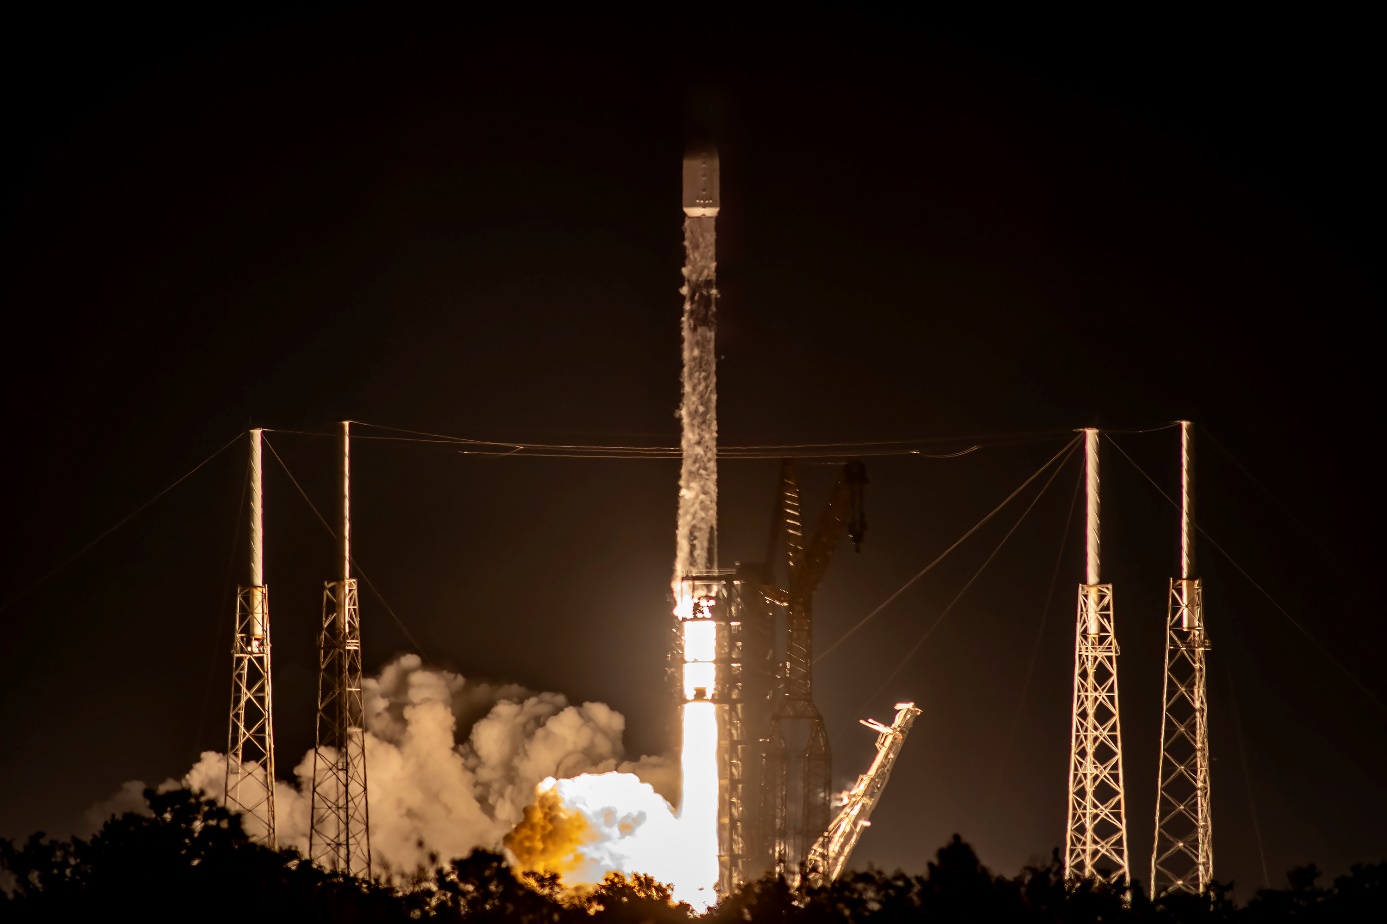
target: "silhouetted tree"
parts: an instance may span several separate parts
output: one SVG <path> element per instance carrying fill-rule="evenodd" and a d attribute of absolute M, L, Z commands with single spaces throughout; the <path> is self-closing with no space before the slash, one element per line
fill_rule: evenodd
<path fill-rule="evenodd" d="M 162 921 L 330 920 L 337 924 L 428 920 L 464 924 L 670 924 L 691 919 L 691 908 L 673 902 L 668 888 L 647 876 L 610 875 L 600 887 L 578 895 L 566 892 L 556 876 L 515 872 L 501 855 L 481 850 L 454 860 L 402 889 L 322 870 L 292 851 L 271 851 L 246 837 L 238 816 L 187 791 L 145 792 L 151 812 L 110 819 L 91 839 L 49 840 L 39 833 L 18 844 L 0 839 L 0 919 L 7 923 L 125 920 Z M 972 848 L 957 835 L 939 849 L 922 877 L 868 870 L 796 892 L 780 877 L 765 877 L 727 896 L 703 920 L 712 924 L 899 924 L 919 922 L 1023 922 L 1027 924 L 1241 922 L 1251 924 L 1292 919 L 1299 922 L 1377 921 L 1387 916 L 1387 863 L 1357 865 L 1325 888 L 1314 865 L 1291 870 L 1286 889 L 1263 889 L 1241 910 L 1229 898 L 1230 886 L 1214 883 L 1205 895 L 1173 894 L 1149 901 L 1138 885 L 1115 887 L 1092 881 L 1066 883 L 1057 850 L 1047 864 L 1027 866 L 1015 879 L 998 878 L 982 865 Z"/>
<path fill-rule="evenodd" d="M 795 903 L 796 896 L 782 876 L 768 876 L 747 883 L 733 894 L 723 897 L 704 920 L 712 924 L 731 924 L 735 922 L 753 922 L 769 924 L 788 924 L 799 919 L 800 910 Z"/>
<path fill-rule="evenodd" d="M 587 895 L 581 903 L 582 908 L 591 916 L 590 920 L 604 924 L 659 924 L 689 920 L 693 913 L 692 909 L 687 903 L 675 903 L 668 887 L 647 875 L 639 874 L 628 878 L 614 872 L 608 873 L 602 885 Z"/>
<path fill-rule="evenodd" d="M 500 854 L 479 849 L 463 858 L 456 859 L 436 873 L 437 902 L 432 910 L 438 917 L 453 917 L 469 922 L 524 922 L 528 924 L 556 924 L 564 920 L 566 910 L 562 901 L 562 891 L 556 876 L 530 873 L 518 876 Z"/>
<path fill-rule="evenodd" d="M 150 814 L 130 813 L 108 820 L 90 840 L 75 838 L 69 842 L 45 841 L 39 833 L 19 848 L 0 840 L 0 867 L 14 880 L 15 896 L 6 909 L 6 921 L 96 920 L 132 914 L 145 921 L 232 921 L 253 914 L 275 916 L 286 908 L 297 908 L 345 922 L 404 920 L 403 906 L 389 890 L 369 882 L 324 873 L 291 852 L 275 852 L 248 839 L 239 816 L 186 790 L 146 791 Z"/>

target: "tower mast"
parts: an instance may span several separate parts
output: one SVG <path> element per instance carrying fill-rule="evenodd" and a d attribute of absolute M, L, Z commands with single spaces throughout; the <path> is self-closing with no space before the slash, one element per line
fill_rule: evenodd
<path fill-rule="evenodd" d="M 249 584 L 238 586 L 236 627 L 233 642 L 232 687 L 225 786 L 225 805 L 246 817 L 246 830 L 274 850 L 277 846 L 276 838 L 270 640 L 267 588 L 263 577 L 263 528 L 262 429 L 248 430 L 250 441 L 250 509 Z"/>
<path fill-rule="evenodd" d="M 338 581 L 325 583 L 320 651 L 320 666 L 309 845 L 309 858 L 327 868 L 369 879 L 371 870 L 359 612 L 356 580 L 351 577 L 350 524 L 350 448 L 349 421 L 341 422 L 340 540 L 341 560 Z"/>
<path fill-rule="evenodd" d="M 1193 434 L 1190 421 L 1181 421 L 1181 467 L 1182 481 L 1180 578 L 1170 580 L 1160 768 L 1151 878 L 1153 897 L 1172 892 L 1204 893 L 1213 879 L 1210 801 L 1210 777 L 1207 717 L 1206 653 L 1210 647 L 1203 620 L 1201 580 L 1195 577 L 1194 532 Z"/>
<path fill-rule="evenodd" d="M 1118 649 L 1114 632 L 1112 584 L 1100 582 L 1100 517 L 1098 429 L 1085 428 L 1087 503 L 1087 582 L 1078 589 L 1073 710 L 1066 841 L 1065 874 L 1068 880 L 1099 878 L 1119 883 L 1131 880 L 1128 860 L 1117 678 Z"/>

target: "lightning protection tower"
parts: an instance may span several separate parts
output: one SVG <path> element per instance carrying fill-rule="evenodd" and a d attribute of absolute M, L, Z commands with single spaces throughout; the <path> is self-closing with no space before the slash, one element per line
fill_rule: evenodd
<path fill-rule="evenodd" d="M 341 547 L 340 580 L 325 584 L 320 652 L 320 666 L 309 845 L 309 859 L 326 868 L 369 879 L 371 869 L 359 610 L 356 580 L 351 577 L 349 494 L 350 479 L 349 422 L 341 422 L 342 451 L 341 488 Z"/>
<path fill-rule="evenodd" d="M 1203 620 L 1201 580 L 1194 577 L 1194 531 L 1193 436 L 1190 421 L 1181 421 L 1181 462 L 1182 484 L 1180 578 L 1170 580 L 1161 757 L 1151 878 L 1153 897 L 1174 892 L 1205 893 L 1213 877 L 1205 656 L 1210 647 Z"/>
<path fill-rule="evenodd" d="M 1067 879 L 1103 879 L 1117 883 L 1131 881 L 1128 859 L 1117 677 L 1117 659 L 1119 652 L 1114 633 L 1112 584 L 1100 583 L 1099 468 L 1098 448 L 1099 430 L 1085 429 L 1087 501 L 1087 581 L 1078 591 L 1073 709 L 1066 840 L 1065 874 Z"/>
<path fill-rule="evenodd" d="M 274 850 L 277 845 L 276 839 L 270 641 L 267 588 L 263 577 L 262 429 L 250 429 L 250 546 L 249 585 L 238 586 L 236 622 L 233 644 L 232 690 L 225 785 L 225 805 L 247 818 L 246 830 Z"/>

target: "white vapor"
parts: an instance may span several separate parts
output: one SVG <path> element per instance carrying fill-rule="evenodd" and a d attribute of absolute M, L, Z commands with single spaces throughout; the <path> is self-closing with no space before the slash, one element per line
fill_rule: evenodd
<path fill-rule="evenodd" d="M 385 667 L 380 676 L 363 681 L 371 848 L 374 869 L 402 882 L 480 847 L 500 852 L 503 838 L 521 819 L 541 780 L 617 770 L 636 774 L 672 802 L 679 769 L 660 757 L 643 757 L 637 761 L 623 761 L 624 716 L 600 702 L 573 706 L 559 693 L 536 693 L 519 686 L 471 682 L 452 672 L 424 668 L 418 655 L 403 655 Z M 278 844 L 307 854 L 313 752 L 309 750 L 293 769 L 294 780 L 275 783 Z M 221 803 L 225 794 L 226 755 L 208 750 L 183 778 L 166 780 L 159 789 L 185 787 Z M 88 813 L 96 824 L 113 813 L 141 807 L 143 783 L 128 782 L 111 798 Z M 266 830 L 263 818 L 245 817 L 245 829 L 254 836 Z"/>

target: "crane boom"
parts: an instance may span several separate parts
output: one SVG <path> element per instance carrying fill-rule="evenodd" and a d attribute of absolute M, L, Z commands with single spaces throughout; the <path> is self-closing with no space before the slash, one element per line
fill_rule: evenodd
<path fill-rule="evenodd" d="M 848 793 L 844 805 L 822 836 L 815 842 L 808 858 L 807 872 L 814 884 L 825 884 L 834 880 L 840 875 L 863 832 L 870 824 L 870 816 L 880 799 L 905 738 L 915 719 L 922 711 L 912 703 L 898 703 L 896 717 L 889 727 L 875 720 L 861 720 L 862 724 L 878 732 L 877 753 L 868 771 L 859 777 L 856 784 Z"/>

